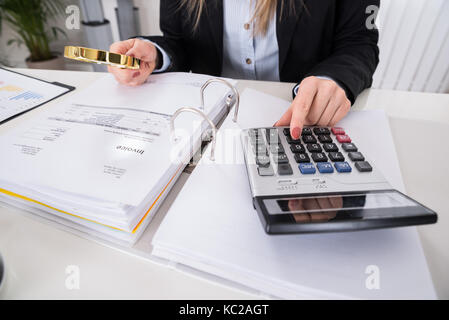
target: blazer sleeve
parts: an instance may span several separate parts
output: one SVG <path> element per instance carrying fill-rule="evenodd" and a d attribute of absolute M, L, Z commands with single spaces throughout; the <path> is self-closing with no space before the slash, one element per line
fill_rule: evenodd
<path fill-rule="evenodd" d="M 344 89 L 349 100 L 353 103 L 359 94 L 365 89 L 372 85 L 372 78 L 377 66 L 379 62 L 379 53 L 378 42 L 379 34 L 376 27 L 370 29 L 367 26 L 368 19 L 371 12 L 366 13 L 367 8 L 373 5 L 379 8 L 380 0 L 338 0 L 337 4 L 335 32 L 333 42 L 331 55 L 322 61 L 313 68 L 307 76 L 326 76 L 332 78 Z"/>
<path fill-rule="evenodd" d="M 181 16 L 184 10 L 180 9 L 181 4 L 179 0 L 164 0 L 160 2 L 160 28 L 164 36 L 139 36 L 139 38 L 144 38 L 154 42 L 163 49 L 170 59 L 170 64 L 165 71 L 176 71 L 189 72 L 189 67 L 187 64 L 185 52 L 186 42 L 183 33 L 183 17 Z"/>

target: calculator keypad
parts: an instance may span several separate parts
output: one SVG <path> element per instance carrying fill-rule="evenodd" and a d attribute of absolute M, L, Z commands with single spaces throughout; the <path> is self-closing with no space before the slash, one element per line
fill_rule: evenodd
<path fill-rule="evenodd" d="M 360 172 L 370 172 L 374 169 L 366 160 L 364 156 L 358 149 L 344 129 L 340 127 L 329 128 L 321 127 L 307 127 L 302 130 L 301 136 L 298 140 L 291 137 L 289 128 L 285 128 L 281 130 L 277 128 L 261 129 L 250 129 L 248 133 L 251 146 L 254 153 L 259 176 L 275 176 L 273 175 L 286 176 L 293 175 L 295 170 L 299 170 L 300 174 L 307 175 L 312 175 L 317 173 L 324 174 L 346 174 L 352 172 L 352 165 Z M 289 161 L 289 153 L 296 163 Z M 285 135 L 285 141 L 279 136 L 280 135 Z"/>

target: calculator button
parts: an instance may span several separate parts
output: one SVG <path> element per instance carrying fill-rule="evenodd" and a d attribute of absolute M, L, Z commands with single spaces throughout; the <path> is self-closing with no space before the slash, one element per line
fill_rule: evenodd
<path fill-rule="evenodd" d="M 328 160 L 327 156 L 323 153 L 312 153 L 312 155 L 311 155 L 314 162 L 327 162 Z"/>
<path fill-rule="evenodd" d="M 289 128 L 285 128 L 284 127 L 283 132 L 285 136 L 289 136 L 290 134 L 290 129 Z"/>
<path fill-rule="evenodd" d="M 323 135 L 318 135 L 318 140 L 322 143 L 332 143 L 332 139 L 329 135 L 321 134 Z"/>
<path fill-rule="evenodd" d="M 363 153 L 357 152 L 349 152 L 348 155 L 351 160 L 355 162 L 362 161 L 366 160 L 365 159 L 363 155 L 361 154 Z"/>
<path fill-rule="evenodd" d="M 331 130 L 334 135 L 345 135 L 345 132 L 343 128 L 339 127 L 333 127 Z"/>
<path fill-rule="evenodd" d="M 339 149 L 338 148 L 336 144 L 332 143 L 326 143 L 322 145 L 324 146 L 323 147 L 326 152 L 338 152 Z"/>
<path fill-rule="evenodd" d="M 286 139 L 289 144 L 300 144 L 301 140 L 300 142 L 300 139 L 294 139 L 289 135 L 285 137 L 287 138 Z"/>
<path fill-rule="evenodd" d="M 259 166 L 264 167 L 268 167 L 270 164 L 270 158 L 268 156 L 262 155 L 257 157 L 256 158 L 256 164 Z"/>
<path fill-rule="evenodd" d="M 323 162 L 321 163 L 317 163 L 317 167 L 320 173 L 333 173 L 334 171 L 334 169 L 330 162 Z"/>
<path fill-rule="evenodd" d="M 312 135 L 312 129 L 310 128 L 303 128 L 302 131 L 302 135 Z"/>
<path fill-rule="evenodd" d="M 294 153 L 305 153 L 305 149 L 303 145 L 301 144 L 294 144 L 290 145 L 290 150 Z"/>
<path fill-rule="evenodd" d="M 364 161 L 360 161 L 355 163 L 355 167 L 361 172 L 371 172 L 373 169 L 371 165 L 368 162 Z"/>
<path fill-rule="evenodd" d="M 284 164 L 279 164 L 278 167 L 278 174 L 281 175 L 292 175 L 293 173 L 293 171 L 290 165 L 291 164 L 286 163 Z"/>
<path fill-rule="evenodd" d="M 258 174 L 261 176 L 272 176 L 274 175 L 274 171 L 271 165 L 267 167 L 258 167 Z"/>
<path fill-rule="evenodd" d="M 358 150 L 358 149 L 355 145 L 354 143 L 343 143 L 342 146 L 343 150 L 345 150 L 347 152 L 357 152 Z"/>
<path fill-rule="evenodd" d="M 313 144 L 308 144 L 307 146 L 307 150 L 312 153 L 315 153 L 322 152 L 322 149 L 320 145 L 315 143 L 311 143 Z"/>
<path fill-rule="evenodd" d="M 315 174 L 316 172 L 315 166 L 311 163 L 300 163 L 298 166 L 301 173 L 304 174 Z"/>
<path fill-rule="evenodd" d="M 266 138 L 269 144 L 278 144 L 280 141 L 277 129 L 266 129 Z"/>
<path fill-rule="evenodd" d="M 313 132 L 317 135 L 329 135 L 330 133 L 329 129 L 327 128 L 317 127 L 313 129 Z"/>
<path fill-rule="evenodd" d="M 273 144 L 269 146 L 270 152 L 273 154 L 281 154 L 285 153 L 284 146 L 283 148 L 282 144 Z"/>
<path fill-rule="evenodd" d="M 302 138 L 303 142 L 307 144 L 310 143 L 317 143 L 317 141 L 315 137 L 311 135 L 306 135 L 302 136 Z"/>
<path fill-rule="evenodd" d="M 253 138 L 257 137 L 261 135 L 261 130 L 259 129 L 252 129 L 248 130 L 248 135 Z"/>
<path fill-rule="evenodd" d="M 303 153 L 299 154 L 295 154 L 294 157 L 297 163 L 308 163 L 310 162 L 310 158 L 306 153 Z"/>
<path fill-rule="evenodd" d="M 254 145 L 253 148 L 254 153 L 258 156 L 263 155 L 268 155 L 268 153 L 265 145 L 263 144 L 256 144 L 258 145 Z"/>
<path fill-rule="evenodd" d="M 341 162 L 345 161 L 345 159 L 342 153 L 340 152 L 330 152 L 329 155 L 330 160 L 333 162 Z"/>
<path fill-rule="evenodd" d="M 276 164 L 277 163 L 281 164 L 283 163 L 287 163 L 289 162 L 288 159 L 287 155 L 285 153 L 283 154 L 275 154 L 274 153 L 273 158 Z"/>
<path fill-rule="evenodd" d="M 264 144 L 264 140 L 260 137 L 250 137 L 250 142 L 253 146 L 257 144 Z"/>
<path fill-rule="evenodd" d="M 351 141 L 350 137 L 346 135 L 337 135 L 336 138 L 338 141 L 338 142 L 343 143 L 350 143 Z"/>
<path fill-rule="evenodd" d="M 277 181 L 278 185 L 283 186 L 287 186 L 296 185 L 298 183 L 297 180 L 291 179 L 280 179 Z"/>
<path fill-rule="evenodd" d="M 346 162 L 335 162 L 334 165 L 337 171 L 341 173 L 347 172 L 351 172 L 352 170 L 351 166 Z"/>

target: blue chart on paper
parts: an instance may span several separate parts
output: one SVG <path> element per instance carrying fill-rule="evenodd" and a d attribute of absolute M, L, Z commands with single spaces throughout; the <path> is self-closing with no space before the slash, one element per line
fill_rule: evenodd
<path fill-rule="evenodd" d="M 43 98 L 43 96 L 39 94 L 35 93 L 31 91 L 27 91 L 20 94 L 9 98 L 9 100 L 18 100 L 22 99 L 27 100 L 35 99 L 39 99 Z"/>

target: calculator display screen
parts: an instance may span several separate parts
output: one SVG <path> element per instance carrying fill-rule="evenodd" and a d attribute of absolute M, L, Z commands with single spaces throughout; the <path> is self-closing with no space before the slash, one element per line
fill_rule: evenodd
<path fill-rule="evenodd" d="M 272 216 L 283 215 L 290 215 L 296 223 L 317 223 L 346 220 L 377 218 L 395 215 L 412 215 L 414 210 L 406 210 L 420 206 L 422 213 L 422 206 L 409 198 L 396 191 L 392 190 L 388 191 L 343 194 L 321 195 L 313 195 L 292 197 L 274 198 L 267 198 L 263 200 L 267 213 Z"/>

